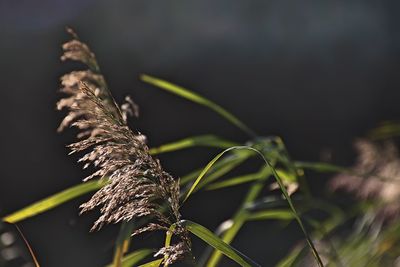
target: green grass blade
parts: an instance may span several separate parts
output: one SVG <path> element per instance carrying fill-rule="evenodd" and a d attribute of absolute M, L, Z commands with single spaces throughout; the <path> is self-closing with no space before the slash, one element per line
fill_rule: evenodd
<path fill-rule="evenodd" d="M 219 158 L 220 158 L 226 153 L 232 150 L 237 149 L 242 147 L 238 146 L 235 146 L 227 149 L 226 149 L 213 158 L 206 166 L 196 179 L 186 195 L 183 201 L 183 203 L 187 200 L 196 188 L 197 186 L 205 175 Z"/>
<path fill-rule="evenodd" d="M 270 219 L 285 220 L 289 220 L 294 219 L 293 212 L 290 210 L 265 210 L 263 211 L 255 212 L 247 216 L 246 220 L 266 220 Z"/>
<path fill-rule="evenodd" d="M 128 251 L 129 248 L 131 235 L 136 225 L 134 221 L 130 221 L 126 222 L 122 222 L 115 244 L 115 249 L 114 253 L 113 266 L 116 267 L 121 267 L 122 265 L 123 258 L 124 254 Z"/>
<path fill-rule="evenodd" d="M 237 153 L 232 153 L 232 155 L 227 156 L 215 163 L 208 172 L 207 176 L 199 186 L 200 187 L 212 182 L 226 174 L 244 162 L 249 158 L 249 154 Z M 181 178 L 181 184 L 184 185 L 189 183 L 197 178 L 204 168 L 200 168 L 186 175 Z M 235 152 L 240 152 L 238 151 L 232 151 Z"/>
<path fill-rule="evenodd" d="M 142 250 L 138 250 L 127 255 L 122 259 L 122 267 L 130 267 L 135 266 L 141 261 L 153 253 L 153 250 L 151 249 L 140 249 Z"/>
<path fill-rule="evenodd" d="M 303 223 L 299 216 L 289 195 L 283 183 L 276 170 L 275 169 L 264 156 L 263 154 L 255 150 L 263 159 L 265 163 L 269 166 L 270 166 L 272 173 L 274 176 L 281 190 L 291 209 L 295 219 L 298 223 L 300 227 L 306 238 L 307 243 L 311 250 L 313 255 L 317 262 L 318 266 L 322 267 L 324 266 L 320 257 L 306 229 L 305 228 Z"/>
<path fill-rule="evenodd" d="M 306 247 L 298 247 L 291 251 L 289 255 L 282 259 L 277 263 L 276 267 L 293 267 L 297 265 L 300 260 L 301 259 L 305 256 L 307 252 Z"/>
<path fill-rule="evenodd" d="M 195 235 L 214 248 L 218 250 L 222 253 L 242 266 L 248 267 L 257 266 L 261 266 L 255 262 L 232 247 L 221 240 L 221 239 L 206 228 L 196 223 L 189 221 L 185 220 L 181 222 L 189 231 Z"/>
<path fill-rule="evenodd" d="M 241 228 L 246 221 L 247 215 L 246 207 L 256 199 L 264 187 L 264 183 L 257 181 L 250 188 L 245 197 L 242 205 L 231 220 L 231 225 L 222 235 L 222 240 L 226 243 L 230 244 Z M 220 260 L 222 255 L 219 251 L 215 250 L 212 254 L 207 263 L 206 267 L 213 267 L 217 266 Z M 205 260 L 208 256 L 204 255 L 203 259 Z M 264 178 L 267 179 L 267 177 Z"/>
<path fill-rule="evenodd" d="M 237 143 L 223 139 L 213 135 L 201 135 L 199 136 L 189 137 L 173 142 L 165 144 L 155 148 L 151 148 L 149 152 L 153 155 L 164 153 L 171 152 L 188 148 L 198 146 L 214 147 L 221 148 L 226 148 L 237 145 Z"/>
<path fill-rule="evenodd" d="M 293 163 L 295 164 L 296 168 L 308 169 L 313 170 L 319 172 L 350 172 L 351 170 L 347 168 L 335 165 L 329 163 L 319 162 L 305 162 L 297 161 Z"/>
<path fill-rule="evenodd" d="M 164 259 L 157 259 L 159 260 L 155 260 L 139 266 L 140 267 L 159 267 L 161 264 L 163 260 Z"/>
<path fill-rule="evenodd" d="M 151 249 L 141 249 L 136 251 L 135 251 L 128 254 L 124 257 L 122 259 L 121 263 L 121 267 L 128 267 L 137 266 L 138 263 L 153 253 L 153 250 Z M 113 265 L 114 264 L 110 264 L 106 266 L 108 267 L 112 267 Z"/>
<path fill-rule="evenodd" d="M 400 135 L 400 123 L 395 121 L 385 121 L 387 122 L 382 122 L 379 126 L 373 129 L 368 133 L 368 137 L 371 139 L 376 140 L 382 140 L 391 138 L 396 137 Z"/>
<path fill-rule="evenodd" d="M 91 181 L 77 185 L 62 191 L 56 194 L 34 203 L 20 210 L 13 213 L 2 218 L 3 221 L 11 223 L 16 223 L 44 212 L 60 205 L 72 199 L 80 196 L 89 192 L 97 190 L 105 185 L 109 181 L 103 180 L 97 180 L 95 181 Z"/>
<path fill-rule="evenodd" d="M 201 105 L 205 106 L 214 111 L 227 120 L 245 132 L 252 137 L 256 136 L 255 132 L 252 130 L 235 116 L 220 106 L 213 102 L 196 93 L 192 92 L 187 89 L 164 80 L 148 75 L 143 74 L 140 77 L 141 80 L 156 87 L 163 89 L 169 92 L 191 101 Z"/>
<path fill-rule="evenodd" d="M 233 177 L 223 181 L 214 183 L 207 186 L 206 189 L 209 190 L 213 190 L 239 185 L 245 183 L 256 181 L 262 179 L 266 176 L 267 176 L 271 173 L 269 169 L 264 167 L 258 172 L 249 174 L 247 174 L 234 177 Z"/>
<path fill-rule="evenodd" d="M 232 147 L 223 151 L 216 156 L 206 167 L 200 175 L 196 180 L 189 191 L 185 199 L 186 200 L 205 174 L 210 167 L 225 153 L 231 150 L 237 149 L 241 149 L 250 150 L 258 154 L 270 169 L 283 194 L 289 205 L 290 209 L 291 209 L 295 219 L 299 225 L 306 238 L 307 243 L 311 249 L 312 253 L 316 260 L 318 264 L 318 266 L 323 267 L 323 263 L 309 235 L 305 228 L 303 223 L 299 216 L 293 203 L 284 185 L 282 180 L 277 172 L 270 162 L 266 158 L 260 151 L 252 147 L 248 146 L 238 146 L 236 147 Z"/>

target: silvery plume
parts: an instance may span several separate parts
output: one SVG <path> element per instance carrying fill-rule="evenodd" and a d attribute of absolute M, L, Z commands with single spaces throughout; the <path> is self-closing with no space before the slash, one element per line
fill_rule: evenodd
<path fill-rule="evenodd" d="M 382 204 L 377 215 L 381 215 L 385 219 L 397 218 L 400 214 L 400 160 L 396 146 L 391 142 L 379 143 L 366 140 L 359 140 L 355 142 L 355 146 L 358 156 L 357 161 L 351 172 L 346 173 L 342 173 L 334 177 L 330 182 L 330 188 L 333 190 L 342 189 L 354 194 L 357 198 L 364 199 L 372 199 Z"/>
<path fill-rule="evenodd" d="M 62 122 L 58 130 L 62 130 L 69 126 L 73 126 L 79 129 L 78 141 L 70 145 L 71 153 L 85 151 L 86 153 L 79 161 L 84 163 L 86 167 L 93 165 L 95 172 L 83 180 L 86 181 L 94 178 L 107 179 L 108 183 L 94 194 L 89 201 L 81 205 L 81 213 L 98 208 L 101 213 L 91 230 L 100 229 L 103 225 L 142 219 L 146 222 L 143 226 L 135 231 L 133 235 L 147 231 L 160 230 L 167 230 L 174 223 L 179 222 L 180 218 L 179 207 L 179 181 L 163 170 L 159 161 L 150 155 L 145 136 L 130 129 L 127 124 L 127 115 L 137 115 L 137 106 L 129 97 L 121 107 L 117 105 L 108 88 L 94 55 L 85 43 L 80 41 L 77 36 L 71 29 L 67 30 L 74 38 L 63 45 L 64 54 L 60 59 L 78 61 L 86 65 L 88 69 L 72 72 L 61 77 L 61 91 L 67 95 L 56 104 L 58 109 L 66 108 L 69 112 Z M 167 248 L 163 248 L 157 253 L 164 255 L 165 263 L 170 264 L 182 258 L 190 249 L 190 241 L 186 230 L 178 225 L 173 233 L 178 237 L 176 243 Z"/>

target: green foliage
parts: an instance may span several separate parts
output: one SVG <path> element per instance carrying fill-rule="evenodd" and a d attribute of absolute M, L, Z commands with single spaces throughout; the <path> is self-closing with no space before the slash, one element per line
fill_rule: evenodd
<path fill-rule="evenodd" d="M 203 226 L 188 220 L 182 220 L 171 225 L 166 234 L 164 248 L 170 248 L 177 226 L 181 227 L 207 243 L 211 249 L 206 250 L 198 262 L 200 266 L 217 267 L 223 255 L 242 266 L 261 266 L 237 250 L 230 245 L 245 224 L 250 221 L 278 220 L 283 222 L 296 221 L 305 237 L 305 242 L 295 247 L 278 263 L 276 267 L 313 266 L 324 266 L 323 258 L 327 266 L 349 267 L 368 266 L 392 266 L 400 253 L 398 246 L 400 242 L 400 224 L 393 223 L 386 227 L 379 221 L 381 209 L 390 204 L 387 200 L 373 201 L 362 199 L 347 209 L 342 209 L 334 204 L 317 199 L 310 192 L 304 176 L 306 171 L 325 173 L 339 173 L 364 179 L 375 177 L 382 183 L 393 182 L 392 177 L 381 177 L 366 170 L 347 168 L 328 163 L 296 161 L 291 159 L 283 141 L 278 137 L 265 137 L 259 136 L 245 124 L 232 114 L 217 104 L 194 92 L 164 80 L 147 75 L 142 75 L 141 80 L 147 83 L 210 109 L 249 135 L 250 139 L 240 144 L 214 135 L 203 135 L 188 137 L 150 149 L 151 156 L 200 146 L 204 147 L 224 149 L 203 167 L 193 171 L 181 178 L 180 199 L 182 205 L 193 194 L 204 189 L 208 191 L 250 184 L 241 204 L 229 220 L 222 223 L 214 233 Z M 108 183 L 106 178 L 98 181 L 90 181 L 70 188 L 35 203 L 4 217 L 3 221 L 16 223 L 54 208 L 70 200 L 101 188 Z M 137 266 L 145 260 L 149 260 L 156 249 L 145 249 L 129 252 L 132 233 L 150 220 L 150 215 L 138 221 L 125 221 L 121 223 L 120 231 L 116 240 L 113 262 L 107 266 L 120 267 Z M 400 125 L 395 122 L 386 122 L 370 132 L 369 137 L 375 140 L 382 140 L 400 135 Z M 231 177 L 230 172 L 238 168 L 252 157 L 262 158 L 262 165 L 258 167 L 258 171 Z M 150 267 L 167 266 L 167 256 L 151 261 L 139 266 Z M 351 233 L 339 234 L 340 227 L 349 222 L 358 222 Z M 307 212 L 317 210 L 324 214 L 324 219 L 311 217 Z M 281 196 L 268 196 L 272 188 L 280 190 Z M 168 208 L 161 205 L 158 211 L 162 213 Z M 298 188 L 295 199 L 291 195 Z M 176 189 L 174 199 L 178 200 L 178 193 Z"/>
<path fill-rule="evenodd" d="M 261 266 L 252 260 L 241 253 L 226 243 L 221 240 L 220 238 L 204 227 L 196 223 L 186 220 L 181 222 L 183 226 L 185 226 L 188 230 L 208 244 L 222 253 L 236 262 L 242 266 L 250 267 L 253 266 Z"/>
<path fill-rule="evenodd" d="M 74 186 L 70 188 L 64 190 L 56 194 L 34 203 L 22 209 L 4 217 L 2 220 L 11 223 L 15 223 L 37 215 L 44 212 L 54 208 L 70 200 L 90 192 L 97 190 L 103 186 L 108 182 L 104 180 L 100 180 L 98 181 L 92 181 Z"/>
<path fill-rule="evenodd" d="M 137 266 L 138 263 L 143 260 L 147 257 L 151 255 L 154 251 L 151 249 L 141 249 L 130 253 L 122 258 L 120 265 L 122 267 L 130 267 Z M 106 266 L 109 267 L 113 267 L 114 265 L 115 264 L 110 264 Z"/>
<path fill-rule="evenodd" d="M 228 148 L 237 145 L 236 143 L 223 139 L 213 135 L 200 135 L 202 136 L 197 136 L 185 138 L 171 143 L 165 144 L 159 147 L 153 148 L 150 149 L 150 153 L 153 155 L 170 152 L 197 146 L 201 146 L 221 148 Z"/>
<path fill-rule="evenodd" d="M 253 130 L 252 130 L 246 125 L 232 114 L 220 106 L 213 102 L 201 96 L 200 95 L 180 86 L 176 85 L 164 80 L 148 75 L 141 75 L 141 80 L 145 82 L 150 84 L 174 94 L 198 104 L 205 106 L 214 111 L 239 128 L 250 135 L 250 136 L 255 137 L 256 135 Z"/>

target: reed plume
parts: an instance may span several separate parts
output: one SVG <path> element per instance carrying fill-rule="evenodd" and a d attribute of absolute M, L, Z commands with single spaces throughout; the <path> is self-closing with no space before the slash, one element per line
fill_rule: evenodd
<path fill-rule="evenodd" d="M 357 161 L 351 173 L 342 173 L 335 176 L 330 182 L 330 189 L 335 190 L 342 189 L 354 194 L 357 198 L 365 200 L 372 199 L 382 203 L 382 207 L 377 210 L 377 215 L 385 220 L 390 219 L 398 218 L 400 214 L 400 206 L 399 202 L 400 196 L 400 160 L 396 146 L 391 142 L 379 143 L 361 139 L 355 142 L 355 146 L 358 156 Z M 363 174 L 361 176 L 356 174 Z"/>
<path fill-rule="evenodd" d="M 179 202 L 180 189 L 179 180 L 175 180 L 171 175 L 164 171 L 159 161 L 150 155 L 145 136 L 129 128 L 127 122 L 128 115 L 137 115 L 138 111 L 136 104 L 128 97 L 123 105 L 118 106 L 110 92 L 94 55 L 86 44 L 80 41 L 77 35 L 71 29 L 67 30 L 74 38 L 63 45 L 64 54 L 60 59 L 78 61 L 87 66 L 86 70 L 74 71 L 61 77 L 61 91 L 67 95 L 56 104 L 58 109 L 66 108 L 68 113 L 57 130 L 61 131 L 70 125 L 79 128 L 78 141 L 70 145 L 71 153 L 86 151 L 79 161 L 84 163 L 84 167 L 92 166 L 96 169 L 90 176 L 86 177 L 84 181 L 96 178 L 106 179 L 110 182 L 95 193 L 90 200 L 81 205 L 81 213 L 100 208 L 101 215 L 94 224 L 91 231 L 99 229 L 104 225 L 141 219 L 146 219 L 147 223 L 135 231 L 133 235 L 148 231 L 161 230 L 167 230 L 172 224 L 180 221 Z M 178 237 L 178 241 L 167 248 L 162 248 L 156 255 L 164 254 L 164 263 L 170 264 L 182 258 L 190 249 L 190 241 L 186 230 L 178 225 L 173 233 Z"/>

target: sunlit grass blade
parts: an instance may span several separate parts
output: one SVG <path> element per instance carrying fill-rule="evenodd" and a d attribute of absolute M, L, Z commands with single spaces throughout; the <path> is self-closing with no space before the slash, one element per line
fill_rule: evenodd
<path fill-rule="evenodd" d="M 260 211 L 252 213 L 247 216 L 246 220 L 265 220 L 270 219 L 285 220 L 289 220 L 294 219 L 293 212 L 290 210 L 263 210 L 265 211 Z"/>
<path fill-rule="evenodd" d="M 351 170 L 347 168 L 328 163 L 320 162 L 307 162 L 298 161 L 294 162 L 294 164 L 296 167 L 297 168 L 308 169 L 313 170 L 319 172 L 350 172 Z"/>
<path fill-rule="evenodd" d="M 221 148 L 227 148 L 232 146 L 239 145 L 237 143 L 230 141 L 224 139 L 213 135 L 200 135 L 202 136 L 197 136 L 185 138 L 180 140 L 162 145 L 158 147 L 151 148 L 149 152 L 153 155 L 164 153 L 171 152 L 188 148 L 198 146 L 214 147 Z"/>
<path fill-rule="evenodd" d="M 89 192 L 97 190 L 105 185 L 108 182 L 105 180 L 100 180 L 96 181 L 91 181 L 77 185 L 62 191 L 56 194 L 34 203 L 20 210 L 13 213 L 2 218 L 3 221 L 11 223 L 15 223 L 26 219 L 44 212 L 60 205 L 70 200 L 80 196 Z"/>
<path fill-rule="evenodd" d="M 220 106 L 213 102 L 207 99 L 202 96 L 187 89 L 164 80 L 148 75 L 143 74 L 140 77 L 141 80 L 156 87 L 163 89 L 181 97 L 189 100 L 196 103 L 207 107 L 214 111 L 236 126 L 241 129 L 252 137 L 256 136 L 255 132 L 252 130 L 235 116 Z"/>
<path fill-rule="evenodd" d="M 225 230 L 222 234 L 221 239 L 226 243 L 230 244 L 233 240 L 246 221 L 246 219 L 248 214 L 246 208 L 251 203 L 257 198 L 264 186 L 264 183 L 261 181 L 257 181 L 251 186 L 244 199 L 243 203 L 239 209 L 235 214 L 231 220 L 226 223 Z M 213 267 L 217 266 L 221 258 L 222 254 L 216 249 L 212 254 L 208 261 L 207 261 L 208 255 L 206 254 L 202 256 L 203 261 L 208 263 L 205 265 L 208 267 Z M 267 175 L 264 179 L 268 179 Z"/>
<path fill-rule="evenodd" d="M 266 176 L 267 176 L 271 173 L 269 169 L 270 168 L 263 167 L 259 172 L 233 177 L 220 182 L 213 183 L 207 186 L 206 189 L 209 190 L 214 190 L 238 185 L 255 181 L 262 179 Z"/>
<path fill-rule="evenodd" d="M 159 260 L 155 260 L 144 264 L 139 266 L 140 267 L 159 267 L 161 264 L 163 260 L 164 259 L 157 259 Z"/>
<path fill-rule="evenodd" d="M 302 259 L 307 252 L 306 247 L 298 247 L 294 249 L 286 256 L 286 257 L 280 260 L 276 266 L 277 267 L 295 267 L 298 263 L 300 259 Z"/>
<path fill-rule="evenodd" d="M 264 155 L 259 152 L 257 152 L 263 159 L 267 165 L 271 168 L 272 172 L 286 200 L 287 200 L 291 210 L 292 210 L 294 217 L 298 223 L 302 231 L 306 238 L 307 243 L 311 250 L 313 255 L 315 258 L 318 265 L 318 266 L 322 267 L 324 266 L 320 257 L 303 223 L 295 208 L 290 196 L 289 195 L 281 179 L 275 169 L 264 156 Z"/>
<path fill-rule="evenodd" d="M 238 146 L 234 146 L 227 149 L 226 149 L 213 158 L 206 166 L 199 175 L 190 188 L 185 197 L 183 201 L 183 203 L 187 200 L 196 188 L 198 184 L 199 184 L 201 180 L 214 164 L 220 158 L 226 153 L 232 150 L 242 148 Z"/>
<path fill-rule="evenodd" d="M 122 267 L 130 267 L 137 266 L 138 263 L 153 253 L 153 250 L 151 249 L 142 249 L 134 252 L 130 253 L 123 258 L 122 261 Z"/>
<path fill-rule="evenodd" d="M 214 164 L 209 170 L 207 175 L 199 186 L 200 187 L 212 182 L 226 174 L 230 171 L 237 167 L 248 159 L 252 155 L 248 153 L 236 153 L 245 151 L 241 151 L 235 150 L 237 151 L 232 151 L 232 153 L 223 158 Z M 196 179 L 205 168 L 201 168 L 194 171 L 186 175 L 181 178 L 181 184 L 184 185 Z"/>
<path fill-rule="evenodd" d="M 187 200 L 196 187 L 197 185 L 204 176 L 210 167 L 224 154 L 232 150 L 237 149 L 251 150 L 260 156 L 266 165 L 270 168 L 273 175 L 278 185 L 289 205 L 289 206 L 293 213 L 295 219 L 299 225 L 306 238 L 307 243 L 311 249 L 312 253 L 320 267 L 323 266 L 321 259 L 300 217 L 297 212 L 289 194 L 286 189 L 281 178 L 275 169 L 272 165 L 260 151 L 252 147 L 248 146 L 238 146 L 236 147 L 232 147 L 225 150 L 220 153 L 210 161 L 202 172 L 193 184 L 189 191 L 184 200 Z"/>
<path fill-rule="evenodd" d="M 138 263 L 153 253 L 153 250 L 151 249 L 142 249 L 135 251 L 128 254 L 122 258 L 121 263 L 121 267 L 130 267 L 137 266 Z M 109 267 L 113 267 L 113 264 L 110 264 L 106 266 Z"/>
<path fill-rule="evenodd" d="M 134 221 L 130 221 L 128 222 L 124 222 L 121 224 L 117 239 L 115 243 L 115 247 L 113 263 L 112 267 L 121 267 L 124 254 L 128 251 L 130 243 L 130 239 L 131 235 L 132 232 L 135 227 L 135 225 Z"/>
<path fill-rule="evenodd" d="M 206 228 L 196 223 L 189 221 L 185 220 L 180 222 L 191 232 L 192 233 L 214 248 L 218 250 L 222 253 L 242 266 L 250 267 L 255 266 L 261 266 L 255 262 L 223 241 L 221 239 Z"/>
<path fill-rule="evenodd" d="M 400 136 L 400 123 L 395 121 L 385 121 L 387 122 L 382 122 L 379 126 L 373 129 L 368 133 L 368 137 L 371 139 L 376 140 L 381 140 L 390 138 Z"/>

